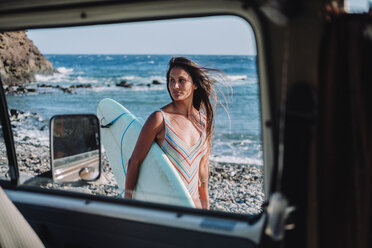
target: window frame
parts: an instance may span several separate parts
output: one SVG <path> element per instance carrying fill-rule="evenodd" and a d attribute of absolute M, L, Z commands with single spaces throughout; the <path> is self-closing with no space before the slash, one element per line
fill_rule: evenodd
<path fill-rule="evenodd" d="M 189 1 L 185 0 L 177 1 L 157 1 L 156 4 L 146 1 L 119 1 L 84 0 L 76 4 L 66 0 L 53 0 L 38 6 L 37 2 L 19 1 L 6 7 L 0 4 L 0 31 L 13 31 L 27 29 L 46 28 L 67 27 L 99 24 L 122 23 L 183 18 L 228 15 L 238 16 L 248 22 L 252 29 L 256 40 L 257 62 L 259 89 L 263 158 L 264 163 L 263 167 L 265 199 L 267 200 L 270 193 L 274 161 L 274 145 L 272 125 L 273 119 L 271 112 L 272 107 L 271 99 L 273 94 L 270 92 L 267 63 L 267 55 L 265 51 L 265 36 L 263 32 L 262 18 L 254 6 L 250 6 L 239 1 L 217 0 L 212 7 L 208 1 L 203 0 Z M 4 123 L 9 137 L 6 142 L 9 154 L 9 163 L 15 171 L 15 176 L 11 182 L 12 187 L 17 185 L 19 176 L 14 144 L 10 123 L 8 113 L 4 114 L 7 105 L 2 105 L 2 123 L 5 115 Z M 247 215 L 209 211 L 194 209 L 184 209 L 174 206 L 158 206 L 148 203 L 134 201 L 134 203 L 124 200 L 123 204 L 137 204 L 144 206 L 166 209 L 205 215 L 216 216 L 222 216 L 230 218 L 247 218 Z M 21 186 L 17 189 L 30 191 L 51 192 L 74 197 L 82 197 L 86 199 L 94 199 L 98 196 L 69 192 L 30 188 L 26 186 Z M 2 90 L 2 102 L 6 98 Z"/>
<path fill-rule="evenodd" d="M 8 112 L 8 108 L 2 81 L 0 75 L 0 116 L 3 135 L 8 161 L 10 181 L 0 179 L 0 185 L 3 185 L 7 187 L 14 187 L 18 185 L 19 175 L 18 165 L 17 160 L 12 130 Z"/>

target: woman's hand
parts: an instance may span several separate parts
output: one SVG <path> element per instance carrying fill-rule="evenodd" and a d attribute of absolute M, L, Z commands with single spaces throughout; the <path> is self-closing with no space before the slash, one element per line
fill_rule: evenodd
<path fill-rule="evenodd" d="M 133 195 L 131 190 L 125 190 L 124 197 L 127 199 L 132 199 Z"/>

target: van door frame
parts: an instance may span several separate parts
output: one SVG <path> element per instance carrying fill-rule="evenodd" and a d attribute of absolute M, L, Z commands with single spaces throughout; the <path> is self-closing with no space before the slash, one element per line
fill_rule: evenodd
<path fill-rule="evenodd" d="M 6 99 L 2 82 L 1 75 L 0 77 L 0 116 L 2 128 L 3 136 L 5 144 L 7 154 L 9 170 L 8 173 L 9 173 L 10 181 L 4 180 L 0 180 L 0 184 L 6 186 L 13 187 L 17 185 L 19 177 L 19 173 L 14 143 L 13 134 L 10 121 L 8 112 L 8 108 Z"/>
<path fill-rule="evenodd" d="M 184 0 L 180 1 L 159 1 L 155 2 L 141 1 L 134 2 L 130 1 L 119 2 L 110 0 L 106 3 L 98 1 L 84 1 L 76 5 L 70 3 L 65 5 L 61 3 L 56 5 L 25 7 L 10 6 L 13 10 L 8 12 L 0 5 L 0 19 L 0 31 L 12 31 L 35 28 L 42 28 L 112 23 L 141 21 L 210 16 L 227 15 L 233 15 L 241 17 L 250 24 L 255 35 L 257 49 L 257 65 L 260 94 L 262 142 L 263 142 L 265 196 L 266 200 L 270 193 L 270 185 L 275 158 L 273 131 L 274 118 L 271 111 L 273 108 L 271 99 L 273 95 L 270 91 L 269 78 L 267 65 L 267 55 L 265 51 L 265 42 L 262 23 L 262 18 L 257 10 L 252 6 L 247 6 L 244 2 L 236 1 L 216 0 L 212 7 L 209 1 L 201 0 L 191 1 Z M 5 130 L 8 134 L 6 139 L 8 153 L 9 163 L 15 170 L 15 174 L 12 178 L 12 185 L 16 184 L 18 177 L 18 170 L 13 139 L 6 105 L 2 105 L 2 121 L 9 127 Z M 224 214 L 199 210 L 190 210 L 174 207 L 166 208 L 162 205 L 157 208 L 167 209 L 170 213 L 199 215 L 206 216 L 220 216 L 227 219 L 232 218 L 234 214 Z M 14 191 L 8 191 L 16 204 L 25 204 L 21 198 L 17 198 L 17 194 L 37 192 L 33 189 L 27 189 L 21 186 Z M 50 193 L 82 199 L 82 194 L 77 194 L 41 190 L 48 199 Z M 128 204 L 143 204 L 138 202 L 128 203 L 120 202 L 123 207 Z M 260 221 L 265 222 L 265 213 L 259 216 Z M 264 225 L 262 224 L 262 232 L 257 242 L 260 243 Z M 6 103 L 4 92 L 0 98 Z M 87 201 L 91 201 L 94 197 L 85 197 Z M 107 197 L 103 200 L 107 203 Z M 150 204 L 152 208 L 156 207 Z"/>

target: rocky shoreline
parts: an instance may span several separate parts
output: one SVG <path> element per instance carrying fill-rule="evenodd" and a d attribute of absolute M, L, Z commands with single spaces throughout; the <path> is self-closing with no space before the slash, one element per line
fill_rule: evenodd
<path fill-rule="evenodd" d="M 5 94 L 17 95 L 21 95 L 30 93 L 41 94 L 45 94 L 47 89 L 49 89 L 57 91 L 61 91 L 68 94 L 73 94 L 77 92 L 76 90 L 83 89 L 91 89 L 98 86 L 94 86 L 91 84 L 74 84 L 67 87 L 64 87 L 60 85 L 54 85 L 42 83 L 41 84 L 31 85 L 5 85 L 4 90 Z M 113 85 L 106 85 L 109 87 L 114 86 L 120 88 L 125 88 L 129 89 L 135 86 L 140 87 L 145 87 L 149 88 L 155 86 L 165 84 L 157 80 L 153 80 L 151 83 L 143 84 L 137 84 L 129 83 L 124 80 L 120 81 L 120 82 Z"/>
<path fill-rule="evenodd" d="M 256 214 L 261 212 L 261 206 L 264 200 L 262 169 L 252 166 L 223 163 L 218 163 L 210 162 L 210 168 L 209 187 L 210 205 L 211 209 L 220 211 L 249 214 Z M 49 150 L 47 146 L 16 142 L 16 151 L 18 159 L 19 170 L 21 174 L 33 177 L 50 171 Z M 81 192 L 89 194 L 117 197 L 120 193 L 117 184 L 105 155 L 103 155 L 102 164 L 102 176 L 97 182 L 89 183 L 61 184 L 49 182 L 41 187 L 50 188 L 55 188 Z M 0 175 L 5 175 L 7 167 L 0 166 Z"/>

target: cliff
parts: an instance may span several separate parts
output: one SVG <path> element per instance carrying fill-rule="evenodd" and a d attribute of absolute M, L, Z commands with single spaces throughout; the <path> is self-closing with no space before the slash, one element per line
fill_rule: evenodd
<path fill-rule="evenodd" d="M 21 85 L 35 80 L 35 74 L 44 74 L 46 75 L 54 73 L 54 69 L 52 65 L 39 51 L 32 41 L 27 38 L 26 31 L 19 31 L 13 32 L 0 33 L 0 75 L 4 85 Z"/>

